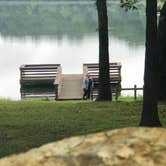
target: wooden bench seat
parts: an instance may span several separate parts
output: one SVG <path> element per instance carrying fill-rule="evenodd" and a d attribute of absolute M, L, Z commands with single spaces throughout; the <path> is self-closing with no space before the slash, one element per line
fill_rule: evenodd
<path fill-rule="evenodd" d="M 112 89 L 112 93 L 116 95 L 116 99 L 117 98 L 119 94 L 120 96 L 121 88 L 121 64 L 119 63 L 110 63 L 110 72 L 109 70 L 110 76 L 110 84 Z M 99 64 L 95 63 L 86 63 L 88 64 L 83 64 L 83 72 L 84 74 L 89 73 L 90 73 L 90 75 L 93 80 L 94 86 L 92 90 L 92 95 L 91 93 L 92 98 L 96 98 L 98 94 L 99 86 Z"/>
<path fill-rule="evenodd" d="M 27 65 L 22 65 L 20 68 L 20 75 L 21 93 L 21 97 L 24 98 L 29 96 L 33 96 L 37 95 L 40 96 L 40 92 L 42 94 L 47 94 L 48 91 L 48 95 L 52 93 L 53 94 L 57 97 L 58 96 L 58 92 L 59 78 L 61 74 L 61 68 L 60 64 L 29 64 Z M 49 91 L 51 90 L 52 92 Z"/>

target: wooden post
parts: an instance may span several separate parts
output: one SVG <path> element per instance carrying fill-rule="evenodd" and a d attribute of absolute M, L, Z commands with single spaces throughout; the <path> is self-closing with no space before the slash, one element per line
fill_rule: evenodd
<path fill-rule="evenodd" d="M 58 98 L 58 85 L 55 85 L 55 100 L 59 99 Z"/>
<path fill-rule="evenodd" d="M 136 101 L 137 97 L 137 87 L 138 86 L 134 85 L 134 98 Z"/>

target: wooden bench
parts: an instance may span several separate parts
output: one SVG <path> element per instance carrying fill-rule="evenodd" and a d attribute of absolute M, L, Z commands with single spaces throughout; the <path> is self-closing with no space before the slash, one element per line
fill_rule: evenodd
<path fill-rule="evenodd" d="M 55 97 L 57 100 L 58 96 L 58 88 L 60 80 L 61 72 L 61 68 L 60 64 L 31 64 L 27 65 L 22 65 L 20 68 L 20 78 L 21 90 L 20 88 L 21 94 L 21 98 L 36 97 L 40 97 L 44 96 L 49 97 Z"/>
<path fill-rule="evenodd" d="M 121 90 L 121 64 L 119 63 L 110 63 L 110 83 L 112 90 L 112 94 L 115 94 L 116 96 L 116 100 L 120 94 Z M 86 63 L 88 64 L 83 64 L 83 72 L 84 74 L 89 73 L 93 80 L 94 85 L 91 93 L 92 98 L 96 98 L 98 94 L 99 86 L 99 64 L 95 63 L 88 63 L 90 64 Z"/>

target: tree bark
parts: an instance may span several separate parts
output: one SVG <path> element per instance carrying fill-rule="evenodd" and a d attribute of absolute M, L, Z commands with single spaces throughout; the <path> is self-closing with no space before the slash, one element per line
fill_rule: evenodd
<path fill-rule="evenodd" d="M 166 2 L 165 2 L 160 14 L 159 20 L 158 31 L 158 35 L 159 51 L 159 67 L 158 65 L 159 71 L 159 77 L 160 75 L 159 82 L 159 100 L 166 100 L 166 85 L 165 87 L 166 83 L 166 55 L 165 57 L 166 51 Z"/>
<path fill-rule="evenodd" d="M 157 52 L 158 54 L 157 41 L 157 0 L 146 0 L 146 43 L 145 62 L 144 80 L 143 105 L 140 126 L 161 126 L 158 115 L 157 107 L 158 99 L 158 95 L 157 93 L 158 91 L 157 86 L 158 88 L 157 82 L 158 84 L 158 73 L 157 69 L 158 65 L 158 57 Z"/>
<path fill-rule="evenodd" d="M 100 101 L 104 100 L 105 101 L 107 100 L 112 101 L 112 96 L 110 83 L 109 68 L 109 61 L 108 40 L 108 24 L 107 7 L 106 0 L 97 0 L 98 21 L 99 39 L 99 93 L 98 100 Z"/>

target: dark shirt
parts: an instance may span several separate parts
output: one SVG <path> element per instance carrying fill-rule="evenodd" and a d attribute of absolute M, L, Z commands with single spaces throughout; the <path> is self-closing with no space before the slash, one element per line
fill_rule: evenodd
<path fill-rule="evenodd" d="M 92 87 L 92 79 L 89 79 L 88 89 L 90 90 Z"/>

